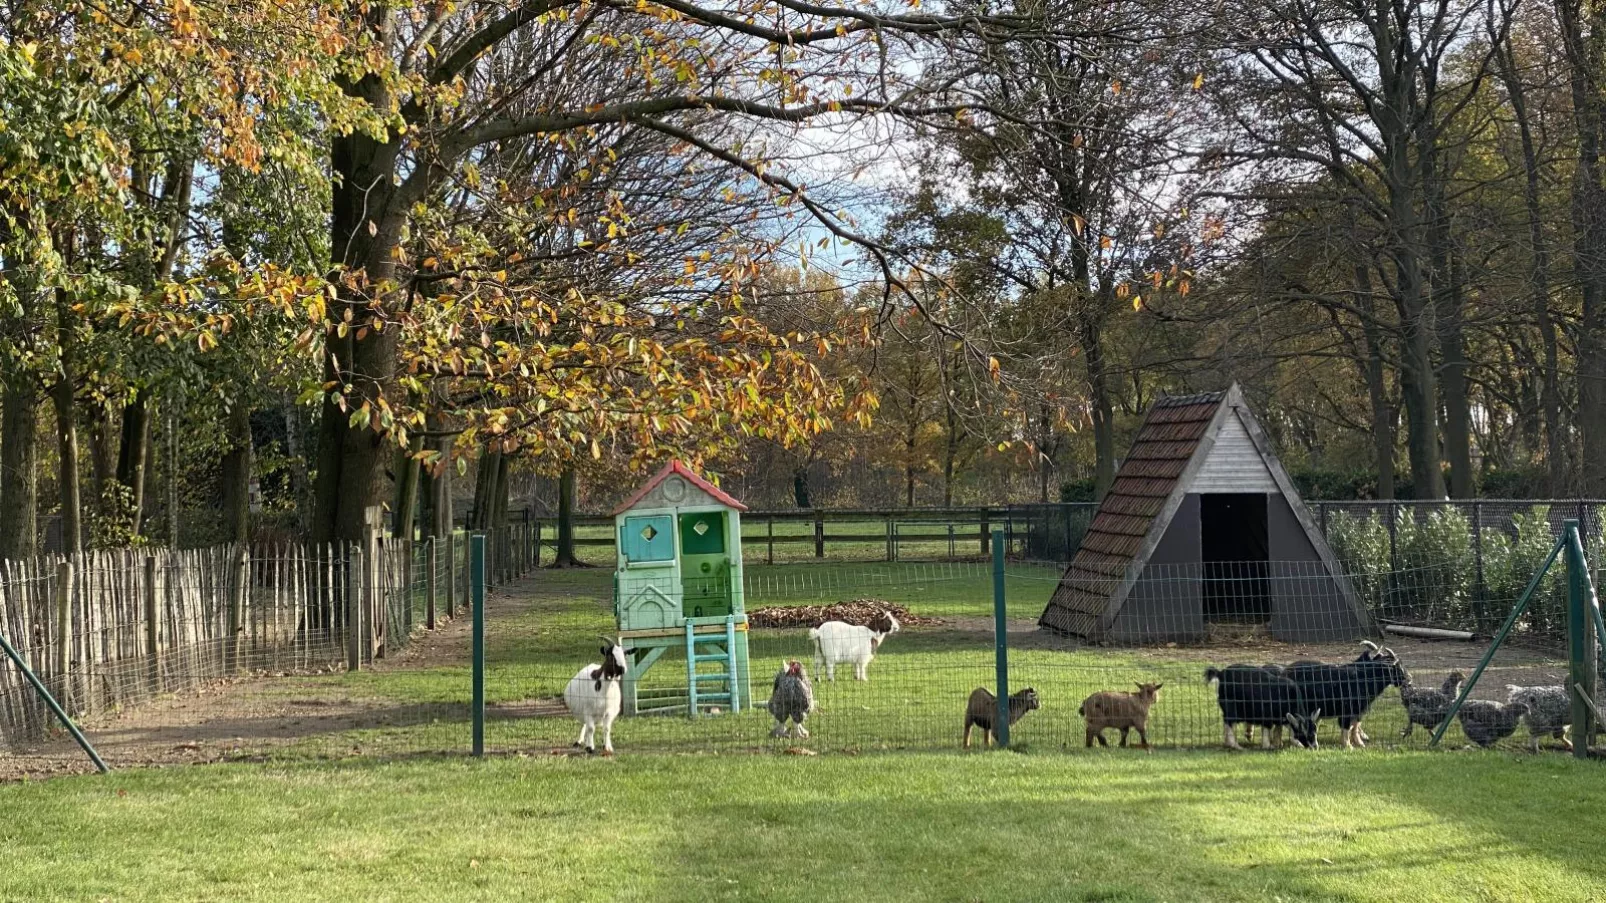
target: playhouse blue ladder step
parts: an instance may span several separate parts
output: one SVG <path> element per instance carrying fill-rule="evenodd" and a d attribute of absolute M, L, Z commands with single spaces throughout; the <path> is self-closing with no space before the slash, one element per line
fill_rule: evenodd
<path fill-rule="evenodd" d="M 685 635 L 688 678 L 688 714 L 694 718 L 701 714 L 700 705 L 715 702 L 728 702 L 732 712 L 740 712 L 741 701 L 736 682 L 737 672 L 735 656 L 736 644 L 734 615 L 726 615 L 724 634 L 697 634 L 693 623 L 689 619 L 685 625 Z M 724 691 L 699 691 L 699 681 L 722 680 L 728 689 Z M 717 662 L 725 665 L 722 671 L 701 674 L 697 672 L 697 665 L 704 662 Z M 724 647 L 714 654 L 699 654 L 696 649 L 701 645 L 717 647 L 721 643 Z"/>

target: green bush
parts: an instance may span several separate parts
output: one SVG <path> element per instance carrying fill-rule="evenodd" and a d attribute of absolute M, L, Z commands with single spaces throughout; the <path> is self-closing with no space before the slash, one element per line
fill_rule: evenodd
<path fill-rule="evenodd" d="M 1469 628 L 1475 624 L 1475 599 L 1476 561 L 1470 519 L 1458 509 L 1447 507 L 1434 510 L 1421 518 L 1403 517 L 1396 524 L 1396 555 L 1398 567 L 1392 590 L 1384 607 L 1385 616 L 1435 625 Z"/>
<path fill-rule="evenodd" d="M 1549 506 L 1536 505 L 1526 513 L 1513 513 L 1510 530 L 1485 530 L 1484 535 L 1484 577 L 1491 608 L 1490 618 L 1502 620 L 1544 562 L 1557 540 L 1549 521 Z M 1539 636 L 1553 636 L 1565 632 L 1566 602 L 1565 567 L 1559 562 L 1544 575 L 1520 625 L 1522 630 Z"/>
<path fill-rule="evenodd" d="M 1343 569 L 1350 577 L 1352 584 L 1370 610 L 1375 612 L 1381 607 L 1390 574 L 1392 570 L 1388 529 L 1377 512 L 1363 518 L 1337 510 L 1328 519 L 1327 539 Z"/>

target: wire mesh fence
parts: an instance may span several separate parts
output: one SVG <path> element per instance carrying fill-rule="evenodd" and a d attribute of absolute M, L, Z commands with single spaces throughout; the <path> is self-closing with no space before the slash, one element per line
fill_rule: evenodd
<path fill-rule="evenodd" d="M 1011 745 L 1026 749 L 1078 749 L 1091 742 L 1081 704 L 1096 692 L 1134 693 L 1144 683 L 1161 685 L 1159 698 L 1143 720 L 1149 742 L 1160 748 L 1223 746 L 1226 738 L 1218 685 L 1205 672 L 1235 664 L 1280 666 L 1313 661 L 1346 667 L 1338 673 L 1308 677 L 1332 708 L 1319 720 L 1318 741 L 1342 745 L 1352 712 L 1372 747 L 1425 747 L 1446 701 L 1433 696 L 1453 673 L 1470 674 L 1487 647 L 1487 636 L 1465 642 L 1432 642 L 1378 634 L 1380 614 L 1352 589 L 1353 574 L 1321 574 L 1306 567 L 1217 568 L 1153 565 L 1124 609 L 1127 632 L 1107 646 L 1039 629 L 1036 623 L 1063 579 L 1059 567 L 1012 562 L 1005 569 L 1009 687 L 1014 691 L 1032 690 L 1039 704 L 1012 729 Z M 995 687 L 992 568 L 980 562 L 749 566 L 743 580 L 748 616 L 749 683 L 740 702 L 690 710 L 691 688 L 709 678 L 723 688 L 722 665 L 690 661 L 683 643 L 673 643 L 639 676 L 638 707 L 614 724 L 612 740 L 619 751 L 804 750 L 812 752 L 958 748 L 971 693 Z M 562 699 L 567 684 L 600 662 L 599 633 L 611 632 L 614 620 L 606 593 L 574 587 L 538 596 L 523 619 L 493 623 L 488 641 L 488 746 L 494 751 L 540 754 L 566 752 L 577 739 L 580 726 Z M 832 681 L 809 629 L 837 612 L 864 624 L 881 607 L 900 619 L 899 630 L 877 639 L 862 680 L 856 680 L 853 654 L 836 665 Z M 1560 687 L 1568 672 L 1565 657 L 1538 647 L 1505 647 L 1497 652 L 1472 698 L 1504 704 L 1509 686 Z M 803 723 L 809 736 L 772 736 L 778 722 L 766 708 L 778 673 L 791 661 L 801 662 L 811 679 L 815 705 Z M 1371 649 L 1360 642 L 1369 638 L 1381 640 L 1398 659 L 1399 671 L 1349 668 Z M 1530 731 L 1514 723 L 1494 744 L 1514 748 L 1528 742 Z M 1458 719 L 1443 742 L 1456 747 L 1472 742 Z M 1237 743 L 1262 742 L 1265 729 L 1233 731 Z M 1436 590 L 1430 575 L 1399 575 L 1423 590 Z M 1487 600 L 1503 616 L 1515 597 Z M 1475 738 L 1489 737 L 1475 722 Z"/>
<path fill-rule="evenodd" d="M 113 765 L 267 757 L 467 754 L 470 726 L 469 541 L 460 535 L 380 545 L 375 565 L 353 575 L 351 550 L 295 546 L 256 547 L 245 556 L 246 592 L 234 606 L 237 548 L 156 556 L 157 643 L 146 642 L 145 555 L 131 553 L 82 564 L 68 594 L 70 632 L 58 632 L 59 561 L 9 565 L 0 584 L 0 627 L 66 702 Z M 1218 687 L 1205 672 L 1235 664 L 1290 667 L 1300 661 L 1353 662 L 1366 638 L 1395 650 L 1403 674 L 1352 694 L 1369 700 L 1360 723 L 1374 747 L 1425 747 L 1434 691 L 1454 673 L 1469 674 L 1489 643 L 1485 625 L 1502 619 L 1523 587 L 1491 581 L 1474 597 L 1460 573 L 1435 565 L 1391 570 L 1284 563 L 1150 564 L 1136 580 L 1124 575 L 1090 587 L 1105 634 L 1089 637 L 1041 629 L 1038 623 L 1065 583 L 1065 567 L 1016 552 L 1003 569 L 1009 687 L 1033 692 L 1039 704 L 1012 727 L 1011 746 L 1029 750 L 1082 750 L 1089 741 L 1082 703 L 1093 694 L 1162 686 L 1143 723 L 1149 743 L 1161 748 L 1219 747 L 1226 740 Z M 980 559 L 755 561 L 749 556 L 733 576 L 729 608 L 697 609 L 684 584 L 663 594 L 664 623 L 655 647 L 627 635 L 625 645 L 661 650 L 635 674 L 631 710 L 612 727 L 619 753 L 727 751 L 865 752 L 877 749 L 958 749 L 972 693 L 996 688 L 993 565 Z M 563 698 L 570 681 L 600 661 L 602 638 L 618 636 L 619 601 L 635 591 L 609 568 L 540 569 L 533 529 L 487 538 L 487 749 L 506 755 L 570 754 L 580 726 Z M 11 668 L 0 668 L 0 774 L 82 770 L 84 762 Z M 1556 615 L 1540 606 L 1515 625 L 1517 642 L 1498 649 L 1473 698 L 1504 704 L 1508 686 L 1555 687 L 1566 681 L 1567 661 L 1554 641 Z M 814 704 L 799 732 L 775 736 L 776 720 L 767 709 L 778 673 L 795 660 L 811 677 Z M 835 649 L 832 681 L 811 630 L 834 618 L 865 627 L 883 610 L 900 622 L 863 647 Z M 362 671 L 347 670 L 353 592 L 375 605 L 380 628 L 363 638 Z M 1429 642 L 1382 632 L 1398 623 L 1469 626 L 1473 640 Z M 743 662 L 730 663 L 724 616 L 740 609 Z M 682 617 L 706 619 L 717 641 L 687 647 Z M 1320 744 L 1341 744 L 1345 727 L 1331 710 L 1320 719 Z M 1518 749 L 1532 732 L 1515 723 L 1494 745 Z M 1236 726 L 1234 739 L 1258 744 L 1267 731 Z M 1447 746 L 1470 742 L 1459 720 L 1447 730 Z M 69 638 L 62 668 L 57 636 Z"/>

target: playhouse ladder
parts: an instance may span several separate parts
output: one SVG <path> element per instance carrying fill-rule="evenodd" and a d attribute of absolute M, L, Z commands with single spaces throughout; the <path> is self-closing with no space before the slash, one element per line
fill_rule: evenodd
<path fill-rule="evenodd" d="M 694 620 L 687 619 L 685 629 L 688 678 L 688 714 L 694 718 L 702 714 L 700 706 L 725 702 L 732 713 L 741 712 L 741 702 L 737 679 L 735 615 L 725 617 L 725 630 L 723 634 L 696 634 Z M 725 669 L 721 672 L 698 673 L 697 665 L 703 662 L 721 662 Z M 705 681 L 724 681 L 725 691 L 704 691 L 699 690 L 699 684 Z"/>

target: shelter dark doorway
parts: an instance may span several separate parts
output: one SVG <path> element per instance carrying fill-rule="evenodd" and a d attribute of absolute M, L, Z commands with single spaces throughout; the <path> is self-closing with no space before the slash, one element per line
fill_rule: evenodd
<path fill-rule="evenodd" d="M 1265 493 L 1252 494 L 1204 494 L 1200 496 L 1201 555 L 1204 581 L 1202 599 L 1204 615 L 1208 621 L 1239 623 L 1268 623 L 1272 614 L 1269 586 L 1268 499 Z"/>

